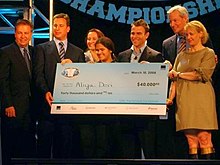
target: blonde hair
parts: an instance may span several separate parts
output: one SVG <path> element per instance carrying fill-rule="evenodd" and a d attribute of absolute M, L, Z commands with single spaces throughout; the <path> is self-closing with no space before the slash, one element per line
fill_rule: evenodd
<path fill-rule="evenodd" d="M 59 18 L 64 18 L 66 20 L 67 26 L 70 26 L 70 19 L 68 15 L 69 14 L 62 13 L 60 13 L 53 16 L 53 21 L 54 23 L 54 19 Z"/>
<path fill-rule="evenodd" d="M 182 17 L 186 16 L 189 21 L 189 14 L 186 8 L 182 6 L 178 5 L 175 6 L 170 8 L 167 12 L 168 16 L 170 16 L 168 15 L 174 12 L 174 11 L 178 11 L 181 17 Z"/>
<path fill-rule="evenodd" d="M 202 44 L 205 44 L 207 41 L 209 37 L 209 35 L 205 27 L 200 21 L 194 20 L 195 21 L 191 21 L 185 25 L 184 29 L 187 30 L 189 28 L 191 28 L 197 31 L 198 32 L 202 32 L 203 34 L 202 38 L 201 39 Z"/>

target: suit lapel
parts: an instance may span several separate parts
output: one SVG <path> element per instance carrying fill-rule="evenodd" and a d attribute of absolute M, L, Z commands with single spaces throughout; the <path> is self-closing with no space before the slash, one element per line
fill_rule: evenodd
<path fill-rule="evenodd" d="M 74 53 L 68 41 L 67 43 L 67 48 L 64 58 L 67 58 L 71 59 L 71 54 L 75 54 Z"/>
<path fill-rule="evenodd" d="M 20 50 L 19 46 L 15 43 L 14 45 L 15 59 L 16 57 L 19 62 L 20 60 L 20 62 L 26 69 L 28 72 L 28 69 L 24 58 L 21 51 Z"/>
<path fill-rule="evenodd" d="M 126 52 L 126 56 L 123 58 L 125 58 L 124 61 L 126 62 L 130 62 L 131 60 L 132 50 L 130 49 Z"/>
<path fill-rule="evenodd" d="M 151 53 L 151 52 L 148 48 L 148 46 L 146 46 L 142 53 L 140 58 L 139 61 L 139 62 L 143 61 L 147 61 L 148 58 Z"/>
<path fill-rule="evenodd" d="M 14 54 L 16 59 L 18 60 L 16 61 L 20 61 L 19 62 L 26 72 L 27 76 L 28 74 L 30 79 L 30 74 L 26 63 L 22 53 L 20 50 L 19 46 L 15 43 L 14 42 L 13 51 L 14 52 L 16 52 Z M 31 53 L 29 48 L 28 47 L 29 51 L 30 57 L 31 55 Z"/>
<path fill-rule="evenodd" d="M 59 64 L 61 62 L 58 51 L 56 45 L 54 41 L 50 41 L 47 46 L 48 48 L 47 52 L 48 50 L 48 54 L 50 54 L 53 58 L 54 56 L 56 60 Z"/>
<path fill-rule="evenodd" d="M 171 62 L 175 63 L 174 62 L 177 55 L 177 35 L 174 35 L 171 39 L 169 45 L 168 44 L 168 49 L 170 52 L 169 51 L 170 56 L 173 56 L 169 58 L 171 58 Z"/>
<path fill-rule="evenodd" d="M 176 47 L 177 43 L 176 45 L 177 41 L 177 35 L 174 35 L 171 39 L 169 45 L 169 49 L 175 51 L 172 53 L 177 54 L 177 48 Z"/>

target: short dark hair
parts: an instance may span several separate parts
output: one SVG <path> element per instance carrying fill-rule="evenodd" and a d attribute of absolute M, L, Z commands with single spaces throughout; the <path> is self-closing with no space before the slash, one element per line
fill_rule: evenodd
<path fill-rule="evenodd" d="M 104 36 L 104 37 L 99 38 L 96 42 L 95 45 L 100 43 L 101 44 L 107 48 L 112 51 L 111 56 L 113 61 L 117 60 L 116 59 L 116 58 L 115 54 L 114 56 L 115 48 L 113 41 L 109 38 Z"/>
<path fill-rule="evenodd" d="M 15 25 L 15 32 L 17 30 L 17 26 L 22 25 L 26 25 L 31 27 L 31 31 L 33 31 L 34 26 L 33 25 L 29 20 L 25 19 L 18 19 Z"/>
<path fill-rule="evenodd" d="M 64 18 L 66 20 L 67 26 L 70 26 L 70 19 L 68 15 L 69 14 L 62 13 L 60 13 L 53 16 L 53 22 L 54 20 L 54 19 L 59 18 Z"/>
<path fill-rule="evenodd" d="M 143 19 L 140 19 L 136 21 L 131 24 L 131 28 L 133 26 L 140 26 L 144 27 L 145 31 L 145 33 L 149 32 L 150 28 L 147 22 Z"/>
<path fill-rule="evenodd" d="M 113 52 L 115 51 L 115 47 L 113 42 L 110 38 L 106 37 L 102 37 L 100 38 L 96 41 L 95 45 L 100 43 L 101 44 Z"/>

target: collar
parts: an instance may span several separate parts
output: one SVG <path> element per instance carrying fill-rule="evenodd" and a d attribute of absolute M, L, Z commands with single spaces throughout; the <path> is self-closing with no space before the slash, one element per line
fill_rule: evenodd
<path fill-rule="evenodd" d="M 147 41 L 146 39 L 144 46 L 143 46 L 140 48 L 138 53 L 142 54 L 141 53 L 143 52 L 147 45 Z M 132 45 L 130 49 L 132 50 L 133 53 L 134 51 L 134 45 Z"/>
<path fill-rule="evenodd" d="M 24 48 L 26 49 L 28 54 L 29 54 L 29 49 L 28 44 L 26 47 L 19 47 L 20 50 L 23 56 L 24 49 L 23 51 Z"/>
<path fill-rule="evenodd" d="M 64 48 L 66 52 L 67 49 L 67 43 L 68 43 L 67 39 L 66 39 L 62 41 L 59 40 L 54 37 L 53 39 L 55 43 L 58 50 L 59 50 L 59 43 L 62 42 L 64 43 Z"/>

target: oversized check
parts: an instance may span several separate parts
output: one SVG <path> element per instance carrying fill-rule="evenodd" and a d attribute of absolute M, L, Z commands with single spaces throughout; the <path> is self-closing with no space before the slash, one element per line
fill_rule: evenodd
<path fill-rule="evenodd" d="M 82 63 L 76 63 L 72 64 L 64 64 L 66 65 L 57 64 L 57 66 L 53 96 L 54 100 L 52 104 L 51 113 L 54 114 L 115 114 L 138 115 L 165 115 L 166 111 L 166 103 L 168 83 L 168 65 L 161 63 L 150 63 L 146 64 L 132 63 L 98 63 L 94 64 Z"/>

